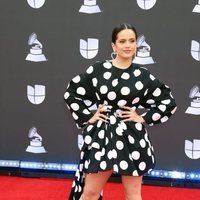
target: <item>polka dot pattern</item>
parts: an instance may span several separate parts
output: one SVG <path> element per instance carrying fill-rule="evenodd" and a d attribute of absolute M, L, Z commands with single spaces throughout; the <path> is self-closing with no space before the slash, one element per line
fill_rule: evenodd
<path fill-rule="evenodd" d="M 132 176 L 141 176 L 153 168 L 155 164 L 155 160 L 153 147 L 150 141 L 149 136 L 143 124 L 132 122 L 123 122 L 120 117 L 119 114 L 123 106 L 128 106 L 137 112 L 137 108 L 146 107 L 147 111 L 143 116 L 149 125 L 166 122 L 169 118 L 176 110 L 173 97 L 168 87 L 163 84 L 152 75 L 144 68 L 133 64 L 130 68 L 124 70 L 115 68 L 110 61 L 94 63 L 94 65 L 87 68 L 86 73 L 76 76 L 68 85 L 64 98 L 78 127 L 83 127 L 83 144 L 80 157 L 80 164 L 76 173 L 76 182 L 72 186 L 76 192 L 82 192 L 82 185 L 81 181 L 84 181 L 84 172 L 90 173 L 96 171 L 112 170 L 116 173 Z M 104 104 L 108 109 L 106 113 L 108 119 L 106 123 L 100 120 L 90 125 L 88 121 L 91 117 L 91 110 L 95 104 L 98 108 L 98 104 Z"/>

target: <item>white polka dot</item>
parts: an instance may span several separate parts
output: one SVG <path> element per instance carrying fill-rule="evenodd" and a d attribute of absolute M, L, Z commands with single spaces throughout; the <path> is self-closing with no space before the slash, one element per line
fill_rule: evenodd
<path fill-rule="evenodd" d="M 100 120 L 97 122 L 97 127 L 100 128 L 103 122 Z"/>
<path fill-rule="evenodd" d="M 158 108 L 163 112 L 165 112 L 166 108 L 166 106 L 164 105 L 159 105 Z"/>
<path fill-rule="evenodd" d="M 124 106 L 125 104 L 126 106 L 127 101 L 125 100 L 121 100 L 119 101 L 118 101 L 117 105 L 120 107 Z"/>
<path fill-rule="evenodd" d="M 84 100 L 84 104 L 87 106 L 91 106 L 92 104 L 93 103 L 89 100 Z"/>
<path fill-rule="evenodd" d="M 110 69 L 112 66 L 113 65 L 109 62 L 104 62 L 103 65 L 106 69 Z"/>
<path fill-rule="evenodd" d="M 128 80 L 130 77 L 130 75 L 126 72 L 124 72 L 121 76 L 122 79 Z"/>
<path fill-rule="evenodd" d="M 112 82 L 112 86 L 114 87 L 117 86 L 118 82 L 118 79 L 114 79 Z"/>
<path fill-rule="evenodd" d="M 102 131 L 99 131 L 98 136 L 100 139 L 103 139 L 105 135 L 105 131 L 104 130 L 100 130 Z"/>
<path fill-rule="evenodd" d="M 116 122 L 116 117 L 112 115 L 110 117 L 110 124 L 115 124 Z"/>
<path fill-rule="evenodd" d="M 148 136 L 148 135 L 149 134 L 145 133 L 144 137 L 147 142 L 149 141 Z"/>
<path fill-rule="evenodd" d="M 84 114 L 89 115 L 91 113 L 86 109 L 84 109 L 83 112 Z"/>
<path fill-rule="evenodd" d="M 112 157 L 116 159 L 117 157 L 117 152 L 114 148 L 112 151 Z"/>
<path fill-rule="evenodd" d="M 95 94 L 98 100 L 100 100 L 100 98 L 98 94 L 98 93 L 95 92 Z"/>
<path fill-rule="evenodd" d="M 143 85 L 141 81 L 137 81 L 139 82 L 136 82 L 135 86 L 137 90 L 141 90 L 143 87 Z"/>
<path fill-rule="evenodd" d="M 130 89 L 127 87 L 122 87 L 121 92 L 122 95 L 128 95 L 130 93 Z"/>
<path fill-rule="evenodd" d="M 87 128 L 87 132 L 90 132 L 94 126 L 93 125 L 89 125 Z"/>
<path fill-rule="evenodd" d="M 106 139 L 105 144 L 107 145 L 109 142 L 109 140 L 107 136 Z"/>
<path fill-rule="evenodd" d="M 70 96 L 69 93 L 70 92 L 65 92 L 64 97 L 64 99 L 66 99 Z"/>
<path fill-rule="evenodd" d="M 132 174 L 134 176 L 139 176 L 138 172 L 136 171 L 138 170 L 134 170 Z"/>
<path fill-rule="evenodd" d="M 152 156 L 152 154 L 150 148 L 148 148 L 147 152 L 148 156 Z"/>
<path fill-rule="evenodd" d="M 160 119 L 161 117 L 162 116 L 158 113 L 154 113 L 152 116 L 153 121 L 156 121 Z"/>
<path fill-rule="evenodd" d="M 97 152 L 96 154 L 95 152 L 95 159 L 99 161 L 101 160 L 101 154 L 102 156 L 101 152 Z"/>
<path fill-rule="evenodd" d="M 72 103 L 71 106 L 71 108 L 75 111 L 79 110 L 79 105 L 76 103 Z"/>
<path fill-rule="evenodd" d="M 107 155 L 108 159 L 112 160 L 111 159 L 113 158 L 112 153 L 112 151 L 110 150 Z"/>
<path fill-rule="evenodd" d="M 149 104 L 154 104 L 156 102 L 152 99 L 149 99 L 149 101 L 148 99 L 146 103 Z"/>
<path fill-rule="evenodd" d="M 120 163 L 120 167 L 122 170 L 126 170 L 128 167 L 128 163 L 125 161 L 121 161 Z"/>
<path fill-rule="evenodd" d="M 135 139 L 130 135 L 129 134 L 128 139 L 131 144 L 134 144 L 135 143 Z"/>
<path fill-rule="evenodd" d="M 141 147 L 144 148 L 146 147 L 146 141 L 143 139 L 141 139 L 140 142 L 139 142 Z"/>
<path fill-rule="evenodd" d="M 81 79 L 79 75 L 77 75 L 77 76 L 72 79 L 72 80 L 74 83 L 78 83 Z"/>
<path fill-rule="evenodd" d="M 89 163 L 89 161 L 87 159 L 84 164 L 85 168 L 88 169 Z"/>
<path fill-rule="evenodd" d="M 158 88 L 153 92 L 153 96 L 157 97 L 161 95 L 161 91 L 160 88 Z"/>
<path fill-rule="evenodd" d="M 142 124 L 140 123 L 136 123 L 135 126 L 138 131 L 141 131 L 142 129 Z"/>
<path fill-rule="evenodd" d="M 171 100 L 169 99 L 165 100 L 162 100 L 161 102 L 166 105 L 170 104 Z"/>
<path fill-rule="evenodd" d="M 146 96 L 148 92 L 148 90 L 147 88 L 144 94 L 144 96 Z"/>
<path fill-rule="evenodd" d="M 133 99 L 132 104 L 136 104 L 137 103 L 141 100 L 140 99 L 139 97 L 135 97 L 137 98 Z"/>
<path fill-rule="evenodd" d="M 150 73 L 150 78 L 152 81 L 155 80 L 155 77 L 151 74 Z"/>
<path fill-rule="evenodd" d="M 107 94 L 109 95 L 107 95 L 109 100 L 114 100 L 116 97 L 116 93 L 112 91 Z"/>
<path fill-rule="evenodd" d="M 116 146 L 118 150 L 122 150 L 124 147 L 124 145 L 122 141 L 117 141 L 116 144 Z"/>
<path fill-rule="evenodd" d="M 87 135 L 84 140 L 86 144 L 90 144 L 92 140 L 92 138 L 88 135 Z"/>
<path fill-rule="evenodd" d="M 78 89 L 77 87 L 77 94 L 84 95 L 85 95 L 86 91 L 83 87 L 79 87 Z"/>
<path fill-rule="evenodd" d="M 92 81 L 94 87 L 96 87 L 98 82 L 97 78 L 93 78 Z"/>
<path fill-rule="evenodd" d="M 132 73 L 136 76 L 134 77 L 138 77 L 141 73 L 142 72 L 138 69 L 137 69 Z"/>
<path fill-rule="evenodd" d="M 94 148 L 99 149 L 100 149 L 100 147 L 99 143 L 95 142 L 93 142 L 91 146 Z"/>
<path fill-rule="evenodd" d="M 100 87 L 100 90 L 101 94 L 106 94 L 108 90 L 108 87 L 104 85 Z"/>
<path fill-rule="evenodd" d="M 139 169 L 142 171 L 145 170 L 146 166 L 146 163 L 145 162 L 141 162 L 139 165 Z"/>
<path fill-rule="evenodd" d="M 89 74 L 91 74 L 92 73 L 94 69 L 93 66 L 91 66 L 85 71 Z"/>
<path fill-rule="evenodd" d="M 161 118 L 161 122 L 163 123 L 167 121 L 169 118 L 166 116 L 165 116 Z"/>
<path fill-rule="evenodd" d="M 105 72 L 103 75 L 104 78 L 108 80 L 111 76 L 112 75 L 111 72 Z"/>
<path fill-rule="evenodd" d="M 108 164 L 104 161 L 103 160 L 100 164 L 100 168 L 104 170 L 106 169 L 107 165 Z"/>
<path fill-rule="evenodd" d="M 102 154 L 103 157 L 105 154 L 105 148 L 102 148 L 102 152 L 101 150 Z"/>
<path fill-rule="evenodd" d="M 138 160 L 140 157 L 140 153 L 137 151 L 133 151 L 135 152 L 131 152 L 133 153 L 131 154 L 133 159 L 136 160 Z"/>
<path fill-rule="evenodd" d="M 152 157 L 152 161 L 154 164 L 155 160 L 153 154 Z"/>
<path fill-rule="evenodd" d="M 115 164 L 113 167 L 113 171 L 117 173 L 119 172 L 118 166 Z"/>
<path fill-rule="evenodd" d="M 79 118 L 73 111 L 72 115 L 75 120 L 77 120 Z"/>
<path fill-rule="evenodd" d="M 78 188 L 79 186 L 78 192 L 81 192 L 82 190 L 82 188 L 79 184 Z"/>
<path fill-rule="evenodd" d="M 123 129 L 121 127 L 117 127 L 116 130 L 117 135 L 122 136 Z"/>

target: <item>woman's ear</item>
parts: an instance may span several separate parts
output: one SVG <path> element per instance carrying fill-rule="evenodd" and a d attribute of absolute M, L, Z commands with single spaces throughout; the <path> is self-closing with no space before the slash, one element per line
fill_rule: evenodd
<path fill-rule="evenodd" d="M 115 45 L 116 44 L 112 43 L 111 44 L 113 51 L 114 53 L 115 51 Z"/>

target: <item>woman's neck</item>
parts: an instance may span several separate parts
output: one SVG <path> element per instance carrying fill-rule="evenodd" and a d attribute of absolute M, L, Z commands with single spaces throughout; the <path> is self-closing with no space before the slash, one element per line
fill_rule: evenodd
<path fill-rule="evenodd" d="M 122 69 L 126 69 L 127 68 L 131 65 L 132 61 L 132 59 L 126 59 L 114 58 L 116 59 L 112 60 L 112 64 L 117 67 Z"/>

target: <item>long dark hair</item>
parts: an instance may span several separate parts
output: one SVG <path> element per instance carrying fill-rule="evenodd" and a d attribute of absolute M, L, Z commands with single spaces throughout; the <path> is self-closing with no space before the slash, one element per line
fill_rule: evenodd
<path fill-rule="evenodd" d="M 113 29 L 112 34 L 112 43 L 116 44 L 115 43 L 117 39 L 117 36 L 119 32 L 126 29 L 131 29 L 135 34 L 137 40 L 137 32 L 135 28 L 135 27 L 130 24 L 126 23 L 121 23 L 123 24 L 120 24 Z"/>

